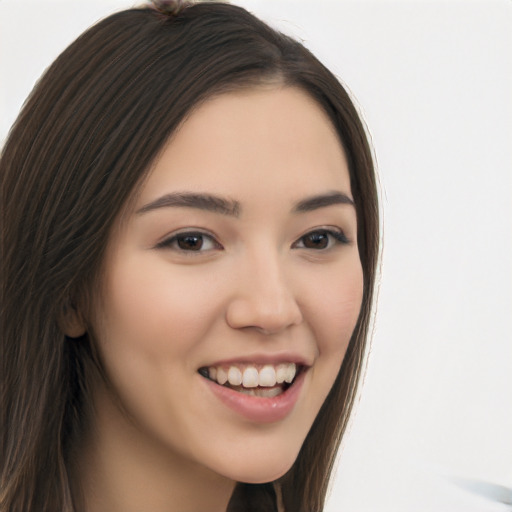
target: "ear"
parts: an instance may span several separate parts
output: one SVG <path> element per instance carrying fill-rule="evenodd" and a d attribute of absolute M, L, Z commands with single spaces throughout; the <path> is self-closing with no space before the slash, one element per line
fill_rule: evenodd
<path fill-rule="evenodd" d="M 72 304 L 67 303 L 63 307 L 58 323 L 60 328 L 65 335 L 70 338 L 78 338 L 82 336 L 86 333 L 86 326 L 81 314 L 79 312 Z"/>

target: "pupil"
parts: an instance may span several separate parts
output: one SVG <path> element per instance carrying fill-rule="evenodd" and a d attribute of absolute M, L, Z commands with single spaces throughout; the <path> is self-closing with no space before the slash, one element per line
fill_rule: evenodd
<path fill-rule="evenodd" d="M 308 248 L 312 248 L 321 249 L 327 247 L 329 242 L 327 234 L 323 233 L 312 233 L 305 238 L 304 245 Z"/>
<path fill-rule="evenodd" d="M 203 240 L 201 235 L 186 235 L 181 237 L 177 241 L 178 245 L 181 249 L 188 250 L 200 250 L 203 244 Z"/>

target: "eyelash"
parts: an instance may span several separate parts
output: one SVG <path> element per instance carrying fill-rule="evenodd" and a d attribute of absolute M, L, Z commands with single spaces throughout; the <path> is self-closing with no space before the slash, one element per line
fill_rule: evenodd
<path fill-rule="evenodd" d="M 316 250 L 321 251 L 330 249 L 334 246 L 338 244 L 346 245 L 350 242 L 343 231 L 339 230 L 323 228 L 319 228 L 311 231 L 307 233 L 298 239 L 298 241 L 291 246 L 295 248 L 300 248 Z M 304 244 L 304 240 L 308 237 L 312 237 L 314 235 L 319 235 L 323 237 L 327 236 L 327 240 L 328 246 L 319 248 L 307 247 L 297 247 L 297 245 L 301 240 Z"/>
<path fill-rule="evenodd" d="M 215 239 L 213 235 L 199 231 L 186 231 L 175 234 L 169 238 L 163 240 L 157 244 L 156 248 L 165 248 L 174 250 L 185 253 L 203 252 L 215 249 L 222 249 L 222 247 Z M 187 238 L 196 238 L 202 240 L 203 242 L 199 248 L 199 250 L 188 250 L 178 246 L 180 240 L 183 240 Z M 211 248 L 201 250 L 205 239 L 208 239 L 212 246 Z"/>
<path fill-rule="evenodd" d="M 212 235 L 199 231 L 188 231 L 178 233 L 158 243 L 155 248 L 162 249 L 172 249 L 184 253 L 195 253 L 206 252 L 215 249 L 223 249 L 220 243 L 218 243 Z M 331 249 L 338 244 L 347 245 L 349 242 L 343 231 L 334 229 L 320 228 L 311 231 L 305 234 L 292 244 L 292 248 L 309 249 L 316 251 L 323 251 Z M 312 247 L 306 247 L 304 244 L 305 238 L 314 236 L 327 237 L 327 246 L 318 248 Z M 181 242 L 188 238 L 201 240 L 201 244 L 198 249 L 186 249 L 177 245 Z M 206 238 L 212 246 L 208 248 L 202 249 Z M 297 245 L 302 242 L 302 247 Z"/>

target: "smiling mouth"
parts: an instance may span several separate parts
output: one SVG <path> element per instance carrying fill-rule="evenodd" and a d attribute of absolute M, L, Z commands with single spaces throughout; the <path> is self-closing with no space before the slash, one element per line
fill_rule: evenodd
<path fill-rule="evenodd" d="M 238 392 L 246 395 L 264 398 L 272 398 L 283 394 L 286 390 L 292 386 L 298 376 L 305 371 L 306 367 L 292 363 L 280 363 L 278 364 L 266 364 L 262 365 L 252 364 L 239 364 L 226 366 L 224 365 L 219 366 L 203 367 L 198 370 L 199 374 L 205 378 L 221 386 L 226 387 Z"/>

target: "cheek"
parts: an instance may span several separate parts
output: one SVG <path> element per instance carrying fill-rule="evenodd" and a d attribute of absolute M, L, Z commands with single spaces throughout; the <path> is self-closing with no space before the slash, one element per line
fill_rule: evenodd
<path fill-rule="evenodd" d="M 132 262 L 124 262 L 111 272 L 102 303 L 101 316 L 105 334 L 104 339 L 112 342 L 119 340 L 125 346 L 130 340 L 142 350 L 160 355 L 167 352 L 178 352 L 183 349 L 191 349 L 200 339 L 201 333 L 208 329 L 214 318 L 215 301 L 212 300 L 212 287 L 205 285 L 205 278 L 197 274 L 191 279 L 187 272 L 170 272 L 168 265 L 157 262 L 153 265 L 138 265 L 136 260 Z"/>
<path fill-rule="evenodd" d="M 316 281 L 319 286 L 308 297 L 308 323 L 316 341 L 317 355 L 316 362 L 310 370 L 310 382 L 315 391 L 308 396 L 308 409 L 313 415 L 310 419 L 311 424 L 333 385 L 338 374 L 360 312 L 363 292 L 363 273 L 358 257 L 341 263 Z"/>
<path fill-rule="evenodd" d="M 182 385 L 183 380 L 196 372 L 197 358 L 202 342 L 210 331 L 214 322 L 218 322 L 220 306 L 214 296 L 215 287 L 203 285 L 209 278 L 198 276 L 192 280 L 186 271 L 171 273 L 168 265 L 157 263 L 143 266 L 136 258 L 125 258 L 112 267 L 106 282 L 95 331 L 97 335 L 99 349 L 107 375 L 127 407 L 138 401 L 142 404 L 148 402 L 147 396 L 155 397 L 163 390 Z"/>
<path fill-rule="evenodd" d="M 174 435 L 178 437 L 186 432 L 177 421 L 176 414 L 180 409 L 182 396 L 174 391 L 182 388 L 184 382 L 196 374 L 198 357 L 202 343 L 215 322 L 219 320 L 219 301 L 214 286 L 204 285 L 211 279 L 195 269 L 195 277 L 185 269 L 172 273 L 169 265 L 160 261 L 143 264 L 139 257 L 118 258 L 115 265 L 111 265 L 97 312 L 95 328 L 99 349 L 108 378 L 125 410 L 147 431 L 156 432 L 157 437 L 164 439 L 168 435 L 167 426 L 173 424 Z"/>
<path fill-rule="evenodd" d="M 342 270 L 326 277 L 322 287 L 317 287 L 316 292 L 310 296 L 311 322 L 318 348 L 319 356 L 330 356 L 341 362 L 358 319 L 361 307 L 363 291 L 363 275 L 361 266 L 358 260 L 345 265 Z"/>

